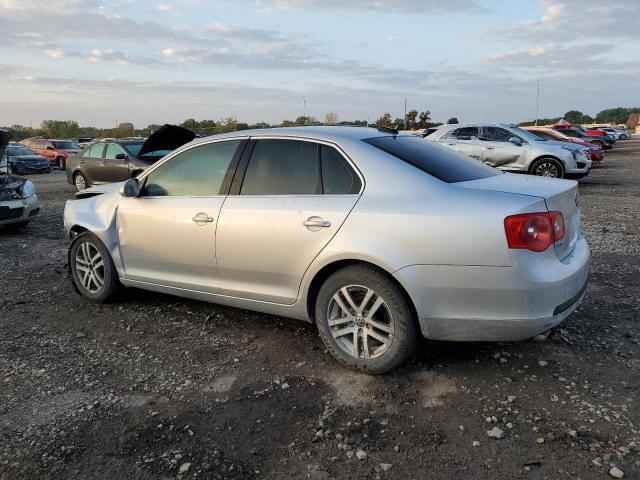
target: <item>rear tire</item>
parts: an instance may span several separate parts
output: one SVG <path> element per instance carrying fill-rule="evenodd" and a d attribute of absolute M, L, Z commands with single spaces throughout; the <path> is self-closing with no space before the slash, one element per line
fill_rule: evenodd
<path fill-rule="evenodd" d="M 114 298 L 120 286 L 117 270 L 107 249 L 97 236 L 89 232 L 85 232 L 74 239 L 69 250 L 69 264 L 71 271 L 71 280 L 77 292 L 94 303 L 106 303 Z"/>
<path fill-rule="evenodd" d="M 599 141 L 593 141 L 592 144 L 595 145 L 604 150 L 605 146 L 605 144 L 603 142 Z"/>
<path fill-rule="evenodd" d="M 411 356 L 417 348 L 419 340 L 419 332 L 413 310 L 398 286 L 378 270 L 370 266 L 360 264 L 342 268 L 330 276 L 321 287 L 316 300 L 315 313 L 317 327 L 321 338 L 327 349 L 338 362 L 349 368 L 369 374 L 382 374 L 397 368 Z"/>
<path fill-rule="evenodd" d="M 534 175 L 547 177 L 552 178 L 563 178 L 565 175 L 564 169 L 562 165 L 559 161 L 552 158 L 541 158 L 533 163 L 530 169 L 530 174 Z"/>
<path fill-rule="evenodd" d="M 74 175 L 74 185 L 77 191 L 80 192 L 84 191 L 85 189 L 89 187 L 89 185 L 86 179 L 82 173 L 79 172 Z"/>

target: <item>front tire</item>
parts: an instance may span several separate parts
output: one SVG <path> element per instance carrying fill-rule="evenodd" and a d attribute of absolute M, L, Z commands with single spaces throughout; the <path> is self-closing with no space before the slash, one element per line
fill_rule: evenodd
<path fill-rule="evenodd" d="M 377 269 L 366 265 L 354 265 L 340 269 L 329 277 L 321 287 L 316 300 L 315 313 L 317 326 L 321 338 L 328 350 L 338 362 L 349 368 L 370 374 L 382 374 L 397 368 L 413 354 L 418 344 L 419 334 L 413 310 L 398 286 Z"/>
<path fill-rule="evenodd" d="M 95 303 L 103 303 L 113 299 L 120 285 L 116 268 L 108 251 L 99 238 L 90 232 L 86 232 L 75 238 L 71 245 L 69 252 L 69 262 L 72 281 L 75 288 L 81 295 Z"/>
<path fill-rule="evenodd" d="M 534 162 L 531 166 L 530 173 L 534 175 L 552 178 L 564 178 L 564 170 L 562 164 L 558 161 L 552 158 L 543 158 Z"/>

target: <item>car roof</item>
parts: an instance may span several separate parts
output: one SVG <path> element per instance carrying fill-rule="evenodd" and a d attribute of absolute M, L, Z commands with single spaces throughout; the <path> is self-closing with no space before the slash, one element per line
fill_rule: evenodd
<path fill-rule="evenodd" d="M 517 125 L 508 123 L 483 123 L 479 122 L 477 123 L 469 123 L 449 124 L 438 127 L 438 129 L 450 128 L 479 127 L 505 127 L 510 128 L 517 127 Z"/>
<path fill-rule="evenodd" d="M 211 141 L 211 139 L 234 138 L 268 136 L 273 136 L 303 138 L 314 140 L 322 140 L 337 143 L 347 140 L 349 141 L 360 140 L 376 137 L 398 135 L 392 132 L 381 130 L 372 127 L 326 126 L 308 126 L 306 127 L 287 127 L 245 130 L 216 135 L 194 139 L 190 144 L 196 144 Z"/>

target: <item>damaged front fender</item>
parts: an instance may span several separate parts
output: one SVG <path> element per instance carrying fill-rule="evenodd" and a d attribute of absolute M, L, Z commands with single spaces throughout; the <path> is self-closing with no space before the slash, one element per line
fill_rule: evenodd
<path fill-rule="evenodd" d="M 67 235 L 72 238 L 85 231 L 89 231 L 98 237 L 109 251 L 120 278 L 124 278 L 124 270 L 118 244 L 116 218 L 117 208 L 121 197 L 117 190 L 87 198 L 68 200 L 65 205 L 64 216 L 64 225 Z"/>

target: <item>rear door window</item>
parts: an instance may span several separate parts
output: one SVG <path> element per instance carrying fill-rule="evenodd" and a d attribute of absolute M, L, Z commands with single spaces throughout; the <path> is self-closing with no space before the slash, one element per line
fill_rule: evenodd
<path fill-rule="evenodd" d="M 249 161 L 240 190 L 240 195 L 304 195 L 321 193 L 321 186 L 318 161 L 318 144 L 297 140 L 266 139 L 257 140 Z"/>
<path fill-rule="evenodd" d="M 363 141 L 403 161 L 436 178 L 448 183 L 452 183 L 479 179 L 497 175 L 501 172 L 485 164 L 437 143 L 414 136 L 385 136 L 367 139 Z"/>
<path fill-rule="evenodd" d="M 93 145 L 84 152 L 82 156 L 84 157 L 97 158 L 102 158 L 102 154 L 105 146 L 105 144 L 99 143 Z"/>

